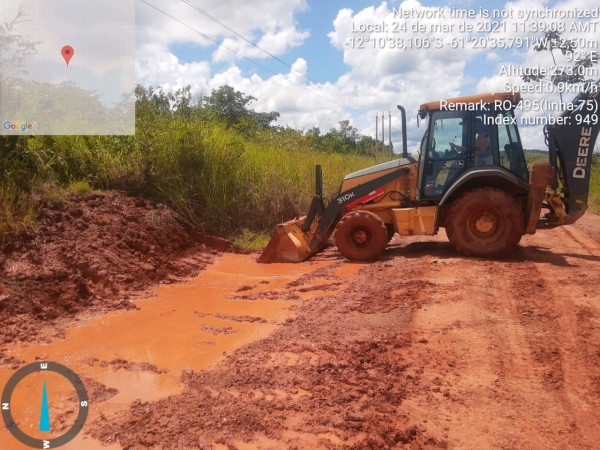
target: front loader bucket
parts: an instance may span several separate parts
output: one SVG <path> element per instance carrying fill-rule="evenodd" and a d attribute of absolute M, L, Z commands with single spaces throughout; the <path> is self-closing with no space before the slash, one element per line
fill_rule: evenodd
<path fill-rule="evenodd" d="M 306 233 L 302 232 L 301 228 L 305 221 L 305 217 L 283 223 L 276 226 L 275 232 L 270 241 L 257 261 L 259 263 L 294 262 L 302 262 L 312 255 L 309 245 L 312 234 L 310 229 Z"/>

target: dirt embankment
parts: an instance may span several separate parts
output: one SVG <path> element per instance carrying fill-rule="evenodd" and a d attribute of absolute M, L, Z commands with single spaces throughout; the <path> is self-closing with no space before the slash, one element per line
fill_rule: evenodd
<path fill-rule="evenodd" d="M 62 325 L 85 314 L 95 314 L 117 309 L 133 309 L 137 307 L 128 300 L 150 286 L 160 282 L 176 282 L 182 277 L 195 275 L 212 261 L 212 255 L 234 249 L 230 243 L 195 231 L 191 232 L 175 220 L 171 211 L 147 201 L 131 198 L 119 192 L 69 195 L 61 206 L 44 208 L 41 213 L 38 232 L 17 243 L 0 257 L 0 321 L 3 325 L 0 329 L 0 342 L 49 340 L 63 336 Z"/>

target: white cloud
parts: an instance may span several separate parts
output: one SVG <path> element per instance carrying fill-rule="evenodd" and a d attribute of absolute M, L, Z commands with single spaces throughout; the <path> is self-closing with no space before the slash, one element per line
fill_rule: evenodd
<path fill-rule="evenodd" d="M 269 57 L 263 50 L 275 56 L 282 55 L 291 48 L 300 46 L 309 35 L 307 31 L 299 31 L 292 24 L 286 27 L 273 32 L 266 32 L 255 46 L 238 37 L 224 39 L 221 46 L 217 48 L 213 55 L 213 61 L 234 61 L 240 57 L 231 51 L 233 51 L 248 58 L 256 59 Z"/>
<path fill-rule="evenodd" d="M 300 57 L 282 76 L 265 76 L 243 74 L 236 64 L 237 57 L 226 50 L 211 43 L 177 23 L 138 2 L 138 73 L 138 80 L 144 84 L 158 84 L 175 88 L 191 84 L 194 90 L 207 93 L 225 83 L 258 99 L 253 106 L 259 111 L 279 111 L 282 115 L 277 123 L 303 128 L 319 125 L 323 131 L 336 125 L 339 120 L 350 119 L 362 134 L 375 135 L 374 115 L 392 110 L 395 148 L 399 149 L 401 140 L 399 130 L 400 115 L 394 105 L 401 104 L 407 109 L 409 146 L 415 150 L 424 130 L 416 127 L 416 112 L 420 104 L 432 100 L 473 93 L 460 91 L 468 84 L 476 84 L 476 92 L 502 91 L 506 81 L 519 82 L 518 77 L 509 78 L 496 75 L 503 64 L 548 65 L 548 53 L 519 50 L 447 48 L 451 38 L 467 37 L 456 28 L 464 19 L 418 19 L 427 29 L 417 34 L 410 31 L 417 19 L 407 19 L 407 32 L 393 32 L 404 20 L 393 17 L 392 7 L 386 2 L 357 11 L 346 8 L 339 11 L 328 34 L 331 45 L 342 52 L 348 71 L 336 80 L 317 84 L 306 80 L 301 74 L 308 73 L 308 63 Z M 304 0 L 279 1 L 261 0 L 253 2 L 205 0 L 201 7 L 275 55 L 284 55 L 291 47 L 302 46 L 310 31 L 298 29 L 294 16 L 308 7 Z M 264 58 L 265 54 L 182 3 L 168 0 L 161 7 L 212 37 L 224 41 L 227 46 L 253 59 Z M 168 46 L 178 42 L 191 43 L 213 50 L 211 62 L 183 63 L 170 53 Z M 389 41 L 381 48 L 371 40 L 363 42 L 363 48 L 357 48 L 356 38 L 404 39 L 417 38 L 429 41 L 429 48 L 392 49 Z M 527 148 L 544 148 L 541 127 L 525 129 L 522 134 Z M 505 4 L 516 11 L 546 8 L 549 0 L 519 0 Z M 357 25 L 379 24 L 388 23 L 387 32 L 369 34 L 352 32 Z M 566 0 L 559 5 L 564 9 L 594 7 L 595 0 Z M 498 37 L 526 36 L 511 25 L 517 19 L 507 19 L 507 32 L 494 34 Z M 406 0 L 395 8 L 429 10 L 436 8 L 422 6 L 417 0 Z M 466 73 L 468 64 L 477 58 L 482 64 L 472 73 Z M 454 24 L 452 32 L 435 31 L 434 26 Z M 354 101 L 369 108 L 356 113 L 334 103 L 359 110 L 360 106 L 346 99 Z M 215 61 L 231 63 L 228 67 L 215 71 Z M 495 74 L 480 78 L 479 70 L 489 73 L 492 66 Z M 435 42 L 444 39 L 444 49 L 435 49 Z M 527 94 L 534 100 L 543 96 Z M 481 19 L 466 20 L 474 24 Z M 347 99 L 334 95 L 333 90 Z M 355 46 L 348 44 L 353 37 Z"/>
<path fill-rule="evenodd" d="M 250 2 L 242 0 L 229 0 L 225 2 L 220 0 L 186 0 L 197 8 L 178 0 L 148 1 L 156 7 L 187 25 L 188 28 L 143 2 L 136 2 L 137 42 L 139 48 L 148 45 L 161 45 L 165 47 L 178 43 L 194 44 L 205 47 L 215 44 L 191 29 L 194 29 L 211 38 L 220 41 L 224 39 L 223 44 L 247 57 L 258 58 L 269 57 L 196 9 L 201 9 L 228 27 L 250 40 L 274 54 L 281 54 L 293 47 L 299 45 L 308 37 L 308 33 L 297 29 L 293 15 L 308 8 L 305 0 L 254 0 Z M 236 56 L 227 50 L 220 48 L 213 54 L 216 61 L 232 61 Z"/>

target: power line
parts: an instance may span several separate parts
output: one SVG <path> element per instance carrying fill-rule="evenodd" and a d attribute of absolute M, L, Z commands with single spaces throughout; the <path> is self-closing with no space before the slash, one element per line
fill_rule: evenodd
<path fill-rule="evenodd" d="M 308 80 L 318 84 L 318 81 L 299 71 L 293 68 L 290 64 L 262 48 L 216 18 L 193 3 L 189 0 L 180 0 L 184 3 L 190 6 L 196 10 L 221 26 L 239 37 L 250 44 L 289 68 L 303 77 Z M 346 96 L 336 91 L 325 86 L 323 88 L 344 99 L 359 106 L 364 109 L 372 112 L 373 110 Z"/>
<path fill-rule="evenodd" d="M 361 112 L 343 105 L 335 101 L 310 90 L 303 86 L 287 79 L 281 74 L 277 73 L 270 69 L 252 60 L 229 48 L 215 40 L 197 30 L 162 10 L 151 4 L 145 0 L 140 0 L 144 3 L 165 15 L 185 26 L 191 30 L 199 34 L 205 38 L 226 49 L 230 51 L 240 57 L 277 76 L 280 76 L 286 81 L 297 86 L 310 93 L 333 103 L 341 107 L 360 114 Z"/>

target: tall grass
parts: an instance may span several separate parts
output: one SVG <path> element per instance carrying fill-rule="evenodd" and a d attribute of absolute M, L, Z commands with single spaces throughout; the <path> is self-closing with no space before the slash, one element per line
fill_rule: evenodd
<path fill-rule="evenodd" d="M 35 227 L 35 221 L 38 211 L 37 205 L 32 201 L 31 197 L 19 189 L 16 185 L 9 183 L 2 183 L 0 186 L 0 250 L 24 233 L 34 231 Z"/>
<path fill-rule="evenodd" d="M 600 214 L 600 154 L 594 154 L 592 164 L 592 171 L 590 183 L 590 188 L 588 204 L 590 210 L 595 213 Z"/>
<path fill-rule="evenodd" d="M 336 191 L 345 174 L 387 160 L 389 156 L 374 157 L 334 154 L 317 151 L 301 132 L 290 129 L 268 129 L 247 133 L 221 123 L 197 119 L 153 116 L 139 119 L 136 135 L 127 137 L 95 136 L 51 136 L 22 139 L 13 157 L 4 160 L 4 171 L 12 185 L 32 190 L 37 184 L 56 183 L 63 186 L 91 186 L 97 189 L 119 189 L 166 204 L 190 223 L 201 226 L 207 231 L 230 238 L 244 233 L 270 230 L 277 223 L 307 212 L 314 190 L 314 165 L 323 164 L 325 194 L 329 196 Z"/>
<path fill-rule="evenodd" d="M 29 194 L 42 191 L 55 193 L 57 185 L 84 195 L 90 189 L 119 189 L 166 204 L 188 222 L 203 227 L 206 231 L 252 245 L 276 224 L 307 212 L 314 190 L 314 166 L 321 163 L 324 174 L 324 193 L 328 197 L 333 194 L 346 174 L 386 160 L 389 156 L 361 156 L 354 154 L 337 154 L 318 151 L 301 132 L 290 129 L 255 130 L 249 133 L 221 123 L 198 119 L 156 115 L 138 119 L 136 135 L 123 137 L 101 136 L 43 136 L 0 141 L 4 145 L 0 160 L 0 245 L 4 246 L 20 234 L 34 228 L 37 205 Z M 600 213 L 600 161 L 597 154 L 594 158 L 589 204 L 592 211 Z M 53 187 L 44 191 L 43 186 Z"/>

